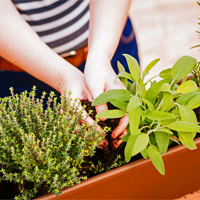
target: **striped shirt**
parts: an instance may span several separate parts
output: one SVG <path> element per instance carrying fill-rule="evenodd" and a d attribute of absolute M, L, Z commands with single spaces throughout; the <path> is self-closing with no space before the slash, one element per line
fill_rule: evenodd
<path fill-rule="evenodd" d="M 36 32 L 45 43 L 53 50 L 61 56 L 70 51 L 79 49 L 83 47 L 87 44 L 88 40 L 89 30 L 88 31 L 90 15 L 89 10 L 89 0 L 12 0 L 22 17 Z"/>

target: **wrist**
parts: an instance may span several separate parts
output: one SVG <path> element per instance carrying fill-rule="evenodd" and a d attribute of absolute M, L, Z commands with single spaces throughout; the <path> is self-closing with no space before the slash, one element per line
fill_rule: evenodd
<path fill-rule="evenodd" d="M 102 59 L 111 61 L 111 60 L 113 56 L 113 54 L 109 51 L 106 50 L 106 49 L 99 47 L 101 48 L 95 47 L 90 47 L 88 52 L 88 56 L 86 56 L 90 59 L 94 59 L 95 61 L 95 59 L 99 60 Z"/>

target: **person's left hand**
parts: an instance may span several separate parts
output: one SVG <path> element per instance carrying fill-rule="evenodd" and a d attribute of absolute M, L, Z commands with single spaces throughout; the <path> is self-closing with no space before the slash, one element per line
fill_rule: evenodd
<path fill-rule="evenodd" d="M 125 87 L 120 80 L 115 78 L 117 77 L 110 63 L 110 61 L 108 57 L 104 55 L 96 55 L 98 56 L 90 55 L 88 53 L 88 56 L 86 64 L 84 73 L 85 75 L 85 79 L 87 86 L 89 89 L 91 93 L 93 100 L 102 93 L 109 90 L 116 89 L 126 89 Z M 121 139 L 123 136 L 127 134 L 126 128 L 129 122 L 128 115 L 125 115 L 125 116 L 121 118 L 119 123 L 118 125 L 113 131 L 111 135 L 112 139 L 114 139 L 112 143 L 112 147 L 116 148 L 123 142 Z M 104 104 L 98 105 L 94 108 L 96 108 L 96 112 L 98 113 L 102 111 L 108 110 L 108 107 L 106 103 Z M 100 120 L 104 121 L 107 119 L 101 119 Z"/>

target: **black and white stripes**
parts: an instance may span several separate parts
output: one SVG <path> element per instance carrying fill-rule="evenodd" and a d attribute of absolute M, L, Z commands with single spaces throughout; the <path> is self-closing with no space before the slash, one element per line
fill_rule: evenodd
<path fill-rule="evenodd" d="M 27 22 L 37 33 L 44 42 L 57 53 L 61 55 L 72 50 L 76 50 L 86 45 L 89 33 L 88 29 L 90 16 L 89 11 L 89 0 L 12 0 L 21 15 Z"/>

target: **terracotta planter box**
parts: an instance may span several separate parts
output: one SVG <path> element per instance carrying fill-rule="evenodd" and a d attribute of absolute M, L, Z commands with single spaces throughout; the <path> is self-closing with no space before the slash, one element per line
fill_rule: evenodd
<path fill-rule="evenodd" d="M 197 150 L 190 150 L 181 145 L 171 148 L 163 157 L 165 165 L 166 173 L 164 176 L 157 172 L 150 160 L 146 160 L 142 159 L 102 174 L 92 177 L 78 185 L 76 185 L 72 188 L 64 189 L 61 194 L 57 197 L 53 194 L 49 194 L 36 199 L 43 199 L 47 200 L 60 199 L 175 199 L 200 188 L 200 138 L 196 138 L 195 142 L 197 146 Z"/>

